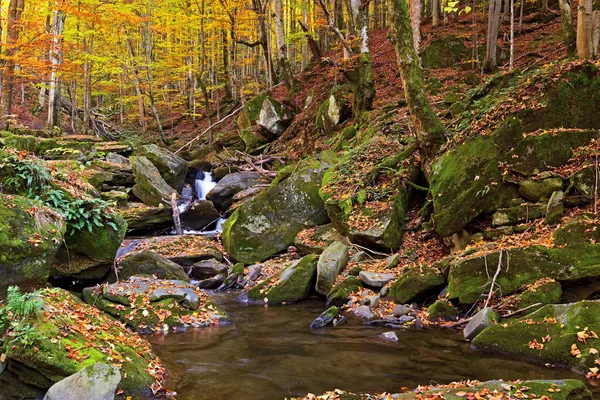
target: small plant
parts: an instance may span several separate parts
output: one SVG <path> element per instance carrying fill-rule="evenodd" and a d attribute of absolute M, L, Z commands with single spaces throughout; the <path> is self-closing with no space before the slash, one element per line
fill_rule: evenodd
<path fill-rule="evenodd" d="M 37 292 L 29 293 L 21 293 L 18 287 L 11 285 L 8 289 L 8 294 L 4 305 L 0 310 L 0 333 L 4 334 L 7 347 L 19 344 L 27 346 L 32 344 L 39 335 L 32 325 L 33 321 L 40 317 L 42 310 L 43 302 Z"/>
<path fill-rule="evenodd" d="M 7 169 L 11 176 L 5 180 L 5 186 L 8 191 L 17 192 L 25 189 L 27 197 L 31 198 L 35 198 L 37 193 L 41 188 L 45 187 L 52 178 L 49 172 L 41 162 L 29 160 L 22 160 L 14 155 L 10 155 L 4 158 L 0 164 L 0 169 Z"/>
<path fill-rule="evenodd" d="M 490 185 L 488 184 L 481 190 L 476 193 L 476 196 L 479 197 L 483 197 L 487 195 L 490 191 Z"/>

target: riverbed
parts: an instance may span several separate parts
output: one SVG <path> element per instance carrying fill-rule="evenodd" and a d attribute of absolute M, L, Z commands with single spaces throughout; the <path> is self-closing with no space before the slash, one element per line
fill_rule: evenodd
<path fill-rule="evenodd" d="M 523 362 L 487 355 L 473 349 L 463 341 L 461 333 L 443 329 L 414 330 L 410 329 L 396 331 L 400 342 L 392 342 L 381 339 L 378 335 L 390 329 L 363 326 L 359 320 L 340 327 L 313 330 L 308 327 L 311 321 L 323 311 L 324 303 L 318 300 L 308 300 L 295 305 L 275 306 L 247 305 L 234 300 L 239 293 L 211 293 L 211 297 L 228 312 L 233 321 L 232 325 L 165 335 L 155 335 L 147 337 L 169 372 L 169 388 L 176 391 L 179 399 L 213 400 L 228 399 L 260 400 L 281 399 L 313 393 L 318 394 L 337 388 L 350 391 L 371 393 L 396 392 L 402 388 L 431 383 L 445 383 L 466 379 L 488 380 L 501 378 L 506 380 L 585 378 L 568 370 L 538 366 Z M 600 398 L 600 388 L 592 388 L 596 398 Z"/>

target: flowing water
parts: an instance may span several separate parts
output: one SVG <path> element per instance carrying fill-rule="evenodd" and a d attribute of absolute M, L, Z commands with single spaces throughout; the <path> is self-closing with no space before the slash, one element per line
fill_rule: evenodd
<path fill-rule="evenodd" d="M 202 171 L 198 171 L 195 182 L 195 187 L 197 195 L 199 200 L 206 200 L 206 195 L 217 185 L 213 178 L 211 172 Z"/>
<path fill-rule="evenodd" d="M 169 387 L 178 392 L 178 399 L 212 400 L 229 399 L 260 400 L 281 399 L 313 393 L 318 394 L 337 388 L 351 391 L 375 393 L 399 391 L 401 387 L 415 387 L 420 384 L 443 383 L 465 379 L 489 380 L 494 379 L 559 379 L 584 377 L 562 369 L 552 369 L 484 354 L 474 350 L 462 340 L 461 334 L 446 330 L 398 330 L 399 343 L 384 341 L 377 336 L 388 329 L 369 327 L 355 323 L 336 328 L 312 330 L 308 328 L 311 321 L 323 311 L 323 301 L 309 300 L 295 305 L 275 306 L 245 305 L 234 300 L 239 293 L 211 293 L 212 297 L 228 312 L 234 321 L 232 325 L 148 338 L 170 373 Z"/>

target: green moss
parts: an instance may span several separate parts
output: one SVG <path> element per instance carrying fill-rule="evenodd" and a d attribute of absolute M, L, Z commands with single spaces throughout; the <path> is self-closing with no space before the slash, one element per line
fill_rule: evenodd
<path fill-rule="evenodd" d="M 327 305 L 330 306 L 334 305 L 340 307 L 346 303 L 353 292 L 357 292 L 361 290 L 364 286 L 362 280 L 353 276 L 349 276 L 339 283 L 333 287 L 327 297 Z"/>
<path fill-rule="evenodd" d="M 124 238 L 127 228 L 127 224 L 123 218 L 118 214 L 113 214 L 111 222 L 105 222 L 100 226 L 95 225 L 91 232 L 85 228 L 66 237 L 66 242 L 69 249 L 88 256 L 95 260 L 102 261 L 112 261 Z"/>
<path fill-rule="evenodd" d="M 430 267 L 422 266 L 424 267 L 414 267 L 405 269 L 401 277 L 392 284 L 390 288 L 390 296 L 397 302 L 401 304 L 406 304 L 416 300 L 420 300 L 437 292 L 445 286 L 446 280 L 442 273 L 439 269 Z"/>
<path fill-rule="evenodd" d="M 463 59 L 467 55 L 468 51 L 463 40 L 452 35 L 449 35 L 441 38 L 435 39 L 427 46 L 423 49 L 422 56 L 422 64 L 424 68 L 430 69 L 451 67 L 455 65 Z"/>
<path fill-rule="evenodd" d="M 441 300 L 436 300 L 428 309 L 429 315 L 429 319 L 433 321 L 455 321 L 458 315 L 457 311 L 452 305 L 445 301 Z"/>
<path fill-rule="evenodd" d="M 252 98 L 245 104 L 238 118 L 237 123 L 239 132 L 242 132 L 255 124 L 259 117 L 263 102 L 267 98 L 268 94 L 267 92 L 263 92 Z"/>
<path fill-rule="evenodd" d="M 543 305 L 548 304 L 556 304 L 560 302 L 562 294 L 562 289 L 560 283 L 555 281 L 545 283 L 534 288 L 529 288 L 519 295 L 520 299 L 518 304 L 518 308 L 524 308 L 539 303 Z"/>
<path fill-rule="evenodd" d="M 244 263 L 237 263 L 231 267 L 231 273 L 239 276 L 243 276 L 244 274 Z"/>

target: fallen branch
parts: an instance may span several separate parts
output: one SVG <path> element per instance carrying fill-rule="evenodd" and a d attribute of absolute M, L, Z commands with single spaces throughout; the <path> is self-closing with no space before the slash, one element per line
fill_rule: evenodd
<path fill-rule="evenodd" d="M 501 316 L 503 318 L 507 318 L 523 312 L 536 307 L 545 305 L 542 303 L 536 303 L 534 304 L 529 306 Z"/>
<path fill-rule="evenodd" d="M 199 140 L 203 135 L 207 133 L 215 127 L 219 125 L 228 119 L 235 115 L 242 110 L 244 106 L 241 106 L 228 115 L 224 117 L 220 120 L 211 125 L 199 134 L 193 139 L 178 149 L 175 153 L 176 154 L 177 154 L 187 147 Z"/>
<path fill-rule="evenodd" d="M 349 241 L 348 241 L 350 245 L 366 252 L 370 252 L 370 253 L 386 257 L 388 257 L 391 255 L 386 253 L 376 251 L 353 243 Z"/>
<path fill-rule="evenodd" d="M 500 252 L 498 264 L 497 269 L 493 277 L 491 284 L 489 293 L 484 305 L 485 309 L 488 305 L 494 292 L 494 287 L 496 283 L 496 280 L 502 268 L 502 264 L 503 250 L 500 250 Z"/>

